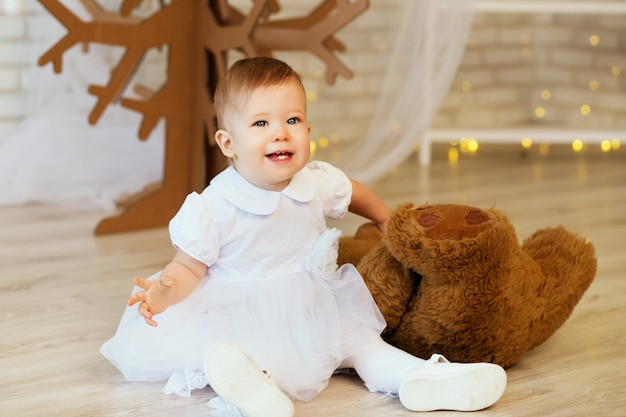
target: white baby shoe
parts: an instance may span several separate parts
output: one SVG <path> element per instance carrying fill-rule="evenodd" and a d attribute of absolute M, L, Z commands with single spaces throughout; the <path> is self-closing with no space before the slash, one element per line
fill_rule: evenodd
<path fill-rule="evenodd" d="M 503 368 L 495 364 L 487 363 L 450 363 L 443 355 L 433 354 L 431 358 L 422 365 L 410 371 L 401 383 L 399 390 L 399 398 L 404 407 L 412 411 L 429 411 L 440 410 L 473 411 L 484 409 L 495 403 L 502 395 L 506 386 L 507 376 Z"/>
<path fill-rule="evenodd" d="M 277 386 L 267 373 L 260 369 L 251 355 L 238 345 L 229 341 L 220 341 L 211 347 L 205 358 L 205 375 L 212 389 L 226 402 L 240 410 L 247 417 L 292 417 L 294 412 L 293 403 Z"/>

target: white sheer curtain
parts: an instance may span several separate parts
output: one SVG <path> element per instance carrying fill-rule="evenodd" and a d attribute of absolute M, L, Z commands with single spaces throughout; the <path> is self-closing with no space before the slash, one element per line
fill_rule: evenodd
<path fill-rule="evenodd" d="M 86 93 L 88 84 L 105 84 L 122 51 L 99 45 L 91 44 L 88 53 L 83 53 L 79 45 L 64 53 L 62 74 L 54 74 L 50 64 L 43 68 L 33 65 L 28 74 L 29 94 L 27 102 L 31 113 L 0 145 L 0 205 L 16 205 L 31 202 L 64 202 L 71 201 L 111 211 L 115 209 L 115 202 L 138 192 L 147 185 L 161 180 L 163 171 L 164 143 L 164 130 L 161 123 L 146 142 L 136 139 L 141 120 L 140 115 L 116 105 L 108 107 L 95 128 L 86 121 L 95 103 L 95 98 Z M 35 39 L 30 59 L 33 63 L 67 32 L 62 25 L 52 18 L 37 20 L 39 26 L 33 34 Z M 62 2 L 85 21 L 91 17 L 78 0 L 66 0 Z M 107 6 L 118 7 L 121 0 L 108 0 Z"/>
<path fill-rule="evenodd" d="M 362 182 L 369 183 L 379 179 L 410 155 L 430 125 L 448 90 L 462 57 L 473 17 L 473 0 L 405 0 L 398 11 L 396 30 L 388 65 L 377 106 L 367 135 L 340 165 L 348 175 Z"/>
<path fill-rule="evenodd" d="M 77 46 L 65 54 L 63 74 L 53 75 L 51 66 L 33 68 L 32 90 L 37 93 L 31 101 L 32 114 L 0 147 L 0 204 L 20 204 L 33 201 L 42 202 L 82 201 L 109 210 L 113 209 L 116 201 L 162 179 L 164 138 L 162 124 L 145 143 L 136 139 L 141 116 L 118 106 L 109 106 L 95 128 L 86 121 L 95 99 L 85 93 L 88 84 L 103 84 L 107 82 L 109 70 L 117 63 L 116 55 L 109 48 L 91 44 L 89 54 L 83 54 Z M 338 164 L 351 176 L 363 182 L 374 182 L 409 156 L 432 120 L 449 87 L 463 52 L 472 17 L 472 0 L 398 0 L 397 18 L 392 22 L 394 34 L 385 78 L 369 132 L 357 145 L 357 149 Z M 33 62 L 64 34 L 64 28 L 51 18 L 48 28 L 40 28 L 41 42 L 33 53 Z M 79 0 L 64 0 L 65 4 L 85 20 L 90 16 L 81 8 Z M 109 0 L 107 5 L 119 4 L 120 0 Z"/>

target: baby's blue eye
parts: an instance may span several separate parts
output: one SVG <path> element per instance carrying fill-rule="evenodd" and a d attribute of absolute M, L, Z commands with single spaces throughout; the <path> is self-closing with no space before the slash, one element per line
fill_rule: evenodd
<path fill-rule="evenodd" d="M 256 126 L 261 127 L 267 126 L 267 122 L 262 120 L 261 121 L 257 121 L 253 124 Z"/>
<path fill-rule="evenodd" d="M 289 118 L 287 121 L 288 124 L 294 124 L 298 123 L 299 119 L 296 117 L 291 117 L 293 118 Z"/>

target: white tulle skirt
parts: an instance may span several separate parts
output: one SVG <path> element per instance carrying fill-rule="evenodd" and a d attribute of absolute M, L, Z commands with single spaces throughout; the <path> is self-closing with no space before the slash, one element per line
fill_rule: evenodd
<path fill-rule="evenodd" d="M 186 396 L 194 389 L 206 387 L 207 383 L 203 370 L 203 360 L 210 346 L 218 340 L 227 339 L 237 342 L 250 352 L 261 368 L 267 370 L 282 390 L 294 399 L 309 400 L 327 386 L 330 377 L 344 359 L 358 348 L 363 326 L 381 332 L 386 323 L 357 271 L 352 265 L 343 265 L 329 280 L 306 272 L 243 282 L 207 276 L 187 299 L 154 318 L 160 324 L 156 328 L 148 326 L 138 312 L 136 306 L 127 307 L 115 335 L 102 346 L 101 351 L 128 379 L 137 381 L 168 380 L 163 392 Z M 156 274 L 149 279 L 156 280 L 160 274 Z"/>

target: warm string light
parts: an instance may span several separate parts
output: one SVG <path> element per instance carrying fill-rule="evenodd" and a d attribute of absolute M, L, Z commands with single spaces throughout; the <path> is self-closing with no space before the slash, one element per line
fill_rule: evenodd
<path fill-rule="evenodd" d="M 571 145 L 574 152 L 581 152 L 584 148 L 585 147 L 584 142 L 580 139 L 574 139 Z"/>
<path fill-rule="evenodd" d="M 329 138 L 325 136 L 320 136 L 319 138 L 310 140 L 310 144 L 311 156 L 314 157 L 315 153 L 318 149 L 326 149 L 332 146 L 338 145 L 342 139 L 339 134 L 334 133 Z"/>
<path fill-rule="evenodd" d="M 611 149 L 611 141 L 607 140 L 603 140 L 600 144 L 600 145 L 602 152 L 609 152 Z"/>
<path fill-rule="evenodd" d="M 477 138 L 473 137 L 462 137 L 457 141 L 449 141 L 448 158 L 450 165 L 457 166 L 461 154 L 474 154 L 478 152 L 479 146 L 479 142 Z M 618 138 L 600 140 L 600 150 L 604 153 L 618 150 L 621 146 L 621 140 Z M 585 150 L 588 146 L 581 138 L 574 138 L 571 143 L 571 147 L 574 152 L 579 153 Z M 531 137 L 527 136 L 520 139 L 520 145 L 526 150 L 530 149 L 535 144 Z M 538 147 L 539 155 L 543 157 L 547 156 L 549 152 L 550 144 L 546 143 L 541 143 Z"/>
<path fill-rule="evenodd" d="M 620 76 L 621 74 L 621 68 L 617 66 L 613 66 L 611 69 L 611 72 L 612 76 L 616 78 Z"/>
<path fill-rule="evenodd" d="M 450 165 L 452 166 L 456 166 L 458 165 L 459 157 L 459 153 L 458 148 L 454 147 L 450 147 L 448 151 L 448 160 Z"/>
<path fill-rule="evenodd" d="M 478 152 L 479 142 L 475 137 L 463 137 L 457 142 L 450 142 L 450 148 L 448 152 L 448 159 L 451 164 L 457 165 L 460 153 L 471 154 Z M 330 140 L 326 137 L 322 136 L 315 140 L 311 140 L 311 153 L 313 154 L 318 148 L 325 149 L 332 145 L 339 143 L 340 139 L 339 135 L 333 134 Z M 520 57 L 525 60 L 531 57 L 531 36 L 526 34 L 520 37 Z M 621 145 L 621 140 L 616 138 L 601 140 L 600 145 L 601 152 L 608 152 L 619 149 Z M 584 141 L 579 138 L 574 138 L 570 144 L 574 152 L 582 152 L 586 147 Z M 537 106 L 534 110 L 534 116 L 539 119 L 544 118 L 547 113 L 546 106 Z M 539 96 L 544 103 L 552 100 L 552 92 L 548 89 L 542 89 Z M 579 106 L 580 115 L 587 116 L 592 112 L 591 105 L 584 103 Z M 525 149 L 530 149 L 533 145 L 533 138 L 525 137 L 520 140 L 521 146 Z M 594 79 L 588 82 L 588 91 L 595 92 L 601 88 L 598 81 Z M 474 85 L 469 81 L 462 81 L 461 90 L 466 93 L 471 93 Z M 587 40 L 592 47 L 599 45 L 601 38 L 597 35 L 591 35 Z M 375 50 L 381 54 L 386 54 L 388 50 L 388 45 L 382 42 L 376 45 Z M 309 92 L 307 96 L 307 102 L 313 104 L 318 102 L 319 98 L 316 92 Z M 549 144 L 541 143 L 538 147 L 539 154 L 543 156 L 547 155 L 549 150 Z M 612 66 L 610 70 L 612 76 L 616 78 L 621 76 L 622 69 L 618 66 Z M 476 38 L 470 37 L 465 44 L 467 48 L 475 48 L 477 44 Z M 323 79 L 323 72 L 318 70 L 313 72 L 313 79 L 319 81 Z M 391 131 L 398 131 L 401 124 L 397 121 L 391 125 Z"/>
<path fill-rule="evenodd" d="M 611 139 L 605 139 L 600 141 L 600 147 L 601 151 L 606 153 L 610 151 L 619 149 L 621 146 L 621 140 L 618 138 L 613 138 Z M 571 144 L 572 149 L 576 152 L 580 152 L 584 150 L 587 146 L 583 140 L 579 138 L 575 138 Z M 526 149 L 531 148 L 533 144 L 533 140 L 529 137 L 523 137 L 520 142 L 522 147 Z M 543 142 L 539 147 L 539 151 L 540 155 L 544 156 L 548 154 L 549 144 Z"/>
<path fill-rule="evenodd" d="M 580 113 L 585 116 L 589 115 L 591 112 L 591 106 L 587 105 L 588 104 L 584 104 L 580 106 Z"/>
<path fill-rule="evenodd" d="M 535 108 L 534 113 L 535 117 L 540 119 L 545 117 L 546 113 L 546 111 L 544 107 L 540 106 Z"/>
<path fill-rule="evenodd" d="M 458 162 L 459 157 L 460 153 L 467 154 L 475 154 L 478 150 L 479 146 L 478 141 L 475 137 L 461 137 L 458 142 L 456 141 L 449 142 L 450 147 L 448 153 L 448 157 L 449 161 L 454 163 Z"/>
<path fill-rule="evenodd" d="M 520 35 L 520 57 L 525 60 L 531 56 L 531 36 L 527 34 Z M 533 113 L 534 117 L 541 120 L 547 116 L 548 110 L 545 105 L 535 106 Z M 579 107 L 579 113 L 584 116 L 589 116 L 592 111 L 592 106 L 588 103 L 582 103 Z M 597 79 L 593 79 L 588 82 L 588 90 L 594 93 L 600 89 L 600 84 Z M 461 90 L 466 93 L 472 92 L 474 88 L 470 81 L 466 80 L 461 82 Z M 601 41 L 600 36 L 593 34 L 588 37 L 588 43 L 593 47 L 598 46 Z M 545 102 L 549 101 L 552 97 L 552 92 L 547 89 L 543 89 L 540 94 L 541 100 Z M 478 45 L 475 37 L 470 37 L 466 43 L 467 48 L 474 48 Z M 621 76 L 621 68 L 617 66 L 613 66 L 610 71 L 614 78 Z M 610 147 L 604 144 L 605 149 Z"/>

